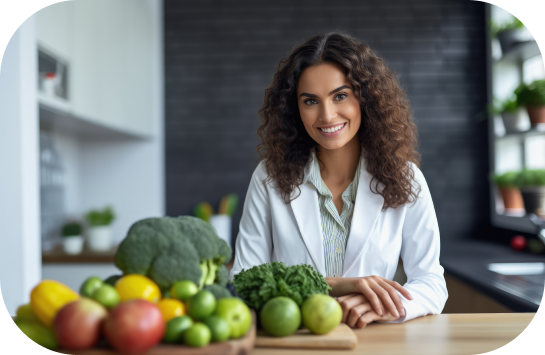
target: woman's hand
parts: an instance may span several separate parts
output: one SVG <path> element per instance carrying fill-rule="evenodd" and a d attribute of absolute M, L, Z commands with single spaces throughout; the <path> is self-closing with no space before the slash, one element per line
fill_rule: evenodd
<path fill-rule="evenodd" d="M 386 309 L 382 317 L 373 311 L 373 307 L 366 297 L 362 294 L 351 294 L 340 297 L 338 297 L 337 300 L 341 306 L 343 313 L 342 322 L 351 327 L 363 328 L 369 323 L 376 320 L 387 321 L 395 320 L 399 318 L 393 315 Z M 401 315 L 404 316 L 404 310 L 402 310 Z"/>
<path fill-rule="evenodd" d="M 363 295 L 370 303 L 375 313 L 383 317 L 386 311 L 399 318 L 404 308 L 400 298 L 396 290 L 400 292 L 407 300 L 412 300 L 410 293 L 398 283 L 378 276 L 373 276 L 349 278 L 339 277 L 326 277 L 326 281 L 332 289 L 329 294 L 334 297 L 340 297 L 351 294 L 358 293 Z"/>

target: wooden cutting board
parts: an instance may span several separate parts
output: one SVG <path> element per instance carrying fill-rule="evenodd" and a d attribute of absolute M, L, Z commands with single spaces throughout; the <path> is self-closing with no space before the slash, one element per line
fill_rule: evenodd
<path fill-rule="evenodd" d="M 256 319 L 254 311 L 252 310 L 253 323 L 251 328 L 243 338 L 217 343 L 212 343 L 205 347 L 199 348 L 193 348 L 182 345 L 159 344 L 144 354 L 149 355 L 229 355 L 250 354 L 254 346 L 256 334 Z M 119 353 L 113 349 L 103 340 L 97 347 L 79 351 L 75 351 L 60 349 L 55 351 L 67 354 L 82 355 L 119 355 Z"/>
<path fill-rule="evenodd" d="M 357 343 L 357 337 L 350 327 L 343 323 L 342 322 L 339 326 L 329 333 L 324 335 L 316 335 L 311 333 L 306 329 L 301 329 L 289 336 L 285 337 L 275 337 L 269 336 L 261 330 L 257 332 L 257 336 L 255 342 L 255 347 L 268 347 L 291 348 L 309 348 L 332 349 L 353 349 Z"/>

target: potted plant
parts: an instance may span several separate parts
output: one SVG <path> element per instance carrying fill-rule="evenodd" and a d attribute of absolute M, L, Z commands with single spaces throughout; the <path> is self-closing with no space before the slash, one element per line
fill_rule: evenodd
<path fill-rule="evenodd" d="M 528 112 L 532 126 L 545 123 L 545 80 L 543 79 L 532 81 L 532 84 L 527 85 L 523 83 L 516 89 L 517 101 L 520 106 L 525 106 Z"/>
<path fill-rule="evenodd" d="M 519 173 L 520 172 L 515 171 L 511 171 L 500 175 L 498 174 L 493 174 L 492 179 L 494 183 L 498 186 L 504 205 L 506 212 L 510 212 L 507 210 L 520 210 L 524 209 L 524 205 L 521 193 L 519 189 L 515 184 L 516 179 Z"/>
<path fill-rule="evenodd" d="M 83 248 L 84 240 L 82 234 L 82 225 L 78 222 L 74 221 L 65 224 L 62 229 L 63 243 L 63 249 L 65 253 L 70 254 L 80 254 Z"/>
<path fill-rule="evenodd" d="M 85 217 L 89 226 L 88 235 L 88 245 L 91 250 L 96 251 L 109 251 L 112 245 L 111 224 L 115 217 L 114 213 L 111 207 L 108 206 L 102 210 L 92 210 L 87 213 Z"/>
<path fill-rule="evenodd" d="M 520 189 L 527 215 L 533 213 L 539 216 L 545 216 L 545 169 L 523 169 L 523 171 L 518 174 L 515 180 L 515 183 Z"/>
<path fill-rule="evenodd" d="M 516 95 L 514 94 L 511 98 L 501 101 L 494 97 L 494 104 L 492 105 L 490 115 L 500 115 L 503 121 L 506 133 L 510 133 L 519 132 L 527 130 L 528 124 L 527 119 L 523 113 L 524 108 L 520 107 L 518 100 Z"/>
<path fill-rule="evenodd" d="M 491 37 L 497 37 L 500 43 L 501 48 L 503 54 L 507 53 L 517 45 L 517 44 L 533 40 L 531 33 L 527 30 L 521 21 L 518 18 L 514 17 L 511 21 L 501 24 L 497 23 L 490 19 L 490 33 Z"/>

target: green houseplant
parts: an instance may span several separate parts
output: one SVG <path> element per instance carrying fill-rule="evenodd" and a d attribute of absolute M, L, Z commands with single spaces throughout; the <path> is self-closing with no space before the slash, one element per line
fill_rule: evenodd
<path fill-rule="evenodd" d="M 521 193 L 518 187 L 515 182 L 519 174 L 519 171 L 511 171 L 501 174 L 494 173 L 491 175 L 491 179 L 496 186 L 498 186 L 506 211 L 507 212 L 515 210 L 521 211 L 524 207 L 524 205 Z"/>
<path fill-rule="evenodd" d="M 529 41 L 534 39 L 529 32 L 518 18 L 514 17 L 511 21 L 505 22 L 500 24 L 490 20 L 489 24 L 490 30 L 490 36 L 498 38 L 503 54 L 508 52 L 516 46 L 517 44 Z"/>
<path fill-rule="evenodd" d="M 531 84 L 527 85 L 523 83 L 517 88 L 515 92 L 517 96 L 518 105 L 526 107 L 532 125 L 543 124 L 545 123 L 545 79 L 533 81 Z"/>
<path fill-rule="evenodd" d="M 519 104 L 518 99 L 515 92 L 512 97 L 501 101 L 494 97 L 494 103 L 491 107 L 491 112 L 488 113 L 491 115 L 500 115 L 503 121 L 506 133 L 511 133 L 525 131 L 528 126 L 526 117 L 522 113 L 523 108 Z"/>
<path fill-rule="evenodd" d="M 89 226 L 88 239 L 89 248 L 94 251 L 110 251 L 112 244 L 111 239 L 111 225 L 115 218 L 115 214 L 113 210 L 110 206 L 108 206 L 101 210 L 91 210 L 84 216 Z"/>
<path fill-rule="evenodd" d="M 545 169 L 523 169 L 517 176 L 514 183 L 519 187 L 521 192 L 527 214 L 533 213 L 539 216 L 545 216 Z"/>
<path fill-rule="evenodd" d="M 76 221 L 72 221 L 67 223 L 63 225 L 62 231 L 63 241 L 63 249 L 65 253 L 70 254 L 78 254 L 82 252 L 84 240 L 82 234 L 82 224 Z"/>

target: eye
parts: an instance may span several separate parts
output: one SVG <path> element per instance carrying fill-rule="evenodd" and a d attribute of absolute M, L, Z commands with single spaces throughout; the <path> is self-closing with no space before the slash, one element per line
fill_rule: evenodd
<path fill-rule="evenodd" d="M 339 93 L 339 94 L 335 96 L 335 100 L 340 101 L 346 98 L 347 96 L 347 95 L 343 93 Z"/>
<path fill-rule="evenodd" d="M 314 99 L 310 98 L 309 99 L 305 99 L 303 102 L 307 105 L 313 105 L 317 103 L 318 102 Z"/>

